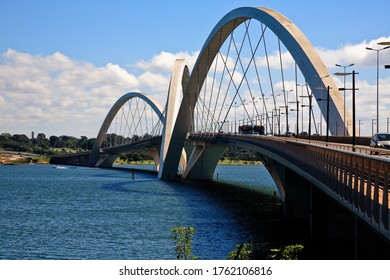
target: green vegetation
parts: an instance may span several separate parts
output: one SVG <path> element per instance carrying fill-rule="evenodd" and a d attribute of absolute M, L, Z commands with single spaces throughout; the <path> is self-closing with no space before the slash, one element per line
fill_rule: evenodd
<path fill-rule="evenodd" d="M 197 256 L 193 256 L 191 251 L 192 243 L 192 238 L 194 234 L 195 230 L 194 228 L 190 227 L 177 227 L 172 229 L 173 233 L 171 237 L 173 238 L 175 246 L 175 250 L 177 255 L 177 259 L 180 260 L 197 260 L 198 258 Z"/>
<path fill-rule="evenodd" d="M 67 135 L 46 137 L 45 133 L 38 133 L 34 139 L 30 139 L 24 134 L 18 134 L 2 133 L 0 136 L 0 150 L 28 153 L 49 156 L 66 153 L 72 153 L 91 150 L 96 139 L 83 136 L 79 138 Z M 255 152 L 244 149 L 240 149 L 233 147 L 229 147 L 221 158 L 219 164 L 242 165 L 254 165 L 261 164 L 259 155 Z M 137 151 L 135 152 L 121 154 L 115 164 L 153 164 L 153 160 L 148 151 Z M 121 136 L 114 134 L 108 134 L 106 138 L 106 142 L 111 143 L 123 143 L 130 140 Z M 134 141 L 141 140 L 150 136 L 146 134 L 142 137 L 135 135 L 131 140 Z M 23 162 L 24 160 L 19 161 Z"/>
<path fill-rule="evenodd" d="M 191 251 L 192 243 L 192 239 L 195 232 L 195 229 L 191 227 L 176 227 L 171 230 L 173 234 L 172 234 L 171 238 L 173 238 L 178 261 L 179 260 L 197 260 L 200 258 L 197 256 L 193 256 Z M 274 260 L 298 260 L 302 253 L 304 248 L 304 246 L 300 244 L 295 244 L 293 245 L 288 245 L 278 249 L 271 249 L 267 259 Z M 228 260 L 252 260 L 254 255 L 254 248 L 253 244 L 249 243 L 245 243 L 236 245 L 235 249 L 230 252 L 227 257 Z"/>
<path fill-rule="evenodd" d="M 221 165 L 222 164 L 260 164 L 261 160 L 259 154 L 253 151 L 246 149 L 241 149 L 234 147 L 229 146 L 229 147 L 222 156 L 220 160 Z"/>
<path fill-rule="evenodd" d="M 227 259 L 230 260 L 250 260 L 252 256 L 253 251 L 252 250 L 252 244 L 248 243 L 244 243 L 246 244 L 240 244 L 236 245 L 236 248 L 228 254 Z"/>
<path fill-rule="evenodd" d="M 278 249 L 271 249 L 271 253 L 269 254 L 268 259 L 275 260 L 298 260 L 304 248 L 304 246 L 300 244 L 296 244 L 292 245 L 288 245 Z"/>
<path fill-rule="evenodd" d="M 11 151 L 32 153 L 40 155 L 51 155 L 63 153 L 68 152 L 74 152 L 92 149 L 95 139 L 93 138 L 89 139 L 85 136 L 81 136 L 81 138 L 78 138 L 70 136 L 50 136 L 48 139 L 45 134 L 39 133 L 35 139 L 29 139 L 25 134 L 16 134 L 12 135 L 8 133 L 2 133 L 0 136 L 0 149 L 7 151 Z"/>

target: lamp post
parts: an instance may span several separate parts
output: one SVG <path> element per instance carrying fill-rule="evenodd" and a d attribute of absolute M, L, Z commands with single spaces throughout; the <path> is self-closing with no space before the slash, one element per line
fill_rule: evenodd
<path fill-rule="evenodd" d="M 377 55 L 377 116 L 376 131 L 378 134 L 379 130 L 379 52 L 386 49 L 390 48 L 390 45 L 387 45 L 388 42 L 381 42 L 380 45 L 385 45 L 387 46 L 379 49 L 375 49 L 368 47 L 366 47 L 367 50 L 376 51 Z"/>
<path fill-rule="evenodd" d="M 283 92 L 285 97 L 287 96 L 287 98 L 285 102 L 285 106 L 279 106 L 281 107 L 285 107 L 286 121 L 286 136 L 288 135 L 289 129 L 289 125 L 288 121 L 289 123 L 288 113 L 288 109 L 289 105 L 288 107 L 289 100 L 288 95 L 289 97 L 288 93 L 293 91 L 293 89 L 289 90 L 284 90 L 282 89 Z"/>
<path fill-rule="evenodd" d="M 307 87 L 307 83 L 303 84 L 297 84 L 297 86 L 301 87 L 301 93 L 302 95 L 298 97 L 301 97 L 301 106 L 299 107 L 303 108 L 301 110 L 301 132 L 303 131 L 304 115 L 303 107 L 306 107 L 303 104 L 303 97 L 304 99 L 303 93 L 303 89 L 306 85 Z"/>
<path fill-rule="evenodd" d="M 269 121 L 266 112 L 266 100 L 268 100 L 268 98 L 265 98 L 264 94 L 262 97 L 259 97 L 259 100 L 262 100 L 262 106 L 261 123 L 259 123 L 265 127 L 265 134 L 267 134 L 267 129 Z"/>
<path fill-rule="evenodd" d="M 321 99 L 317 99 L 317 101 L 325 101 L 327 102 L 327 106 L 326 121 L 326 143 L 328 143 L 329 137 L 329 111 L 330 95 L 330 86 L 327 86 L 327 98 L 325 99 L 319 98 Z M 321 129 L 322 131 L 322 127 L 321 125 Z"/>
<path fill-rule="evenodd" d="M 237 133 L 237 118 L 236 120 L 237 113 L 236 115 L 237 107 L 240 105 L 237 105 L 237 102 L 234 102 L 235 106 L 234 107 L 235 111 L 234 124 L 235 122 L 234 129 L 234 133 Z"/>
<path fill-rule="evenodd" d="M 301 107 L 303 108 L 304 107 L 309 107 L 309 118 L 308 122 L 309 120 L 308 129 L 308 139 L 311 140 L 311 124 L 312 108 L 312 94 L 308 95 L 306 96 L 301 95 L 303 96 L 301 96 L 302 98 L 307 97 L 309 98 L 309 105 L 303 105 L 302 103 Z"/>
<path fill-rule="evenodd" d="M 353 140 L 352 138 L 353 151 L 355 151 L 356 139 L 356 123 L 355 104 L 355 89 L 356 91 L 355 84 L 355 75 L 357 74 L 359 74 L 354 71 L 351 72 L 353 73 L 335 73 L 335 75 L 340 76 L 352 75 L 352 120 Z M 346 88 L 341 88 L 338 90 L 344 90 L 344 92 L 347 90 L 351 90 Z"/>
<path fill-rule="evenodd" d="M 277 123 L 278 131 L 278 135 L 280 135 L 280 119 L 281 109 L 275 109 L 277 120 L 278 124 Z"/>
<path fill-rule="evenodd" d="M 346 73 L 346 68 L 349 67 L 353 66 L 354 64 L 353 62 L 352 64 L 346 65 L 335 64 L 335 66 L 344 68 L 344 72 L 342 73 Z M 344 122 L 345 122 L 346 116 L 346 93 L 344 89 Z M 344 75 L 344 88 L 346 87 L 346 81 L 345 76 L 347 75 Z M 344 137 L 345 135 L 345 131 L 346 131 L 344 128 Z"/>
<path fill-rule="evenodd" d="M 324 88 L 322 86 L 322 80 L 325 78 L 329 77 L 329 73 L 328 75 L 326 75 L 322 77 L 315 75 L 315 79 L 316 78 L 320 79 L 320 85 L 321 87 L 317 89 L 319 89 L 321 90 L 321 100 L 322 98 L 322 91 Z M 320 123 L 319 122 L 320 130 L 320 134 L 322 137 L 322 114 L 321 116 L 322 112 L 322 104 L 321 102 L 320 110 L 321 112 L 319 121 Z"/>
<path fill-rule="evenodd" d="M 255 96 L 254 98 L 253 96 L 251 101 L 248 101 L 252 103 L 252 126 L 253 128 L 256 124 L 255 113 L 255 103 L 259 102 L 256 99 L 255 101 Z"/>
<path fill-rule="evenodd" d="M 243 124 L 241 125 L 245 125 L 245 122 L 244 124 L 245 120 L 244 122 L 245 118 L 245 110 L 246 112 L 245 107 L 246 103 L 245 105 L 245 100 L 246 99 L 242 100 L 242 104 L 241 104 L 243 107 Z"/>

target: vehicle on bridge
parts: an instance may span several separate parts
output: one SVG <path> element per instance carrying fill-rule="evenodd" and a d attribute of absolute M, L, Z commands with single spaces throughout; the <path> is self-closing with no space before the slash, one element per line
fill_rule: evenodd
<path fill-rule="evenodd" d="M 239 133 L 242 134 L 253 134 L 264 135 L 265 130 L 263 125 L 253 125 L 255 126 L 249 125 L 242 125 L 240 126 L 239 127 Z"/>
<path fill-rule="evenodd" d="M 390 149 L 390 133 L 375 133 L 372 138 L 370 142 L 370 147 L 379 148 Z"/>

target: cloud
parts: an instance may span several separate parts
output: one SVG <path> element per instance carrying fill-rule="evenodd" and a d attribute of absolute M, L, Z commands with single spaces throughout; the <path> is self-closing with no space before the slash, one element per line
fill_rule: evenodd
<path fill-rule="evenodd" d="M 0 132 L 21 133 L 29 134 L 30 131 L 41 132 L 51 135 L 59 135 L 66 134 L 76 136 L 85 135 L 89 137 L 95 137 L 107 112 L 119 97 L 130 91 L 138 91 L 153 95 L 161 105 L 165 104 L 172 67 L 176 58 L 185 58 L 191 71 L 200 52 L 182 52 L 175 53 L 167 52 L 161 52 L 153 56 L 148 60 L 142 60 L 135 62 L 130 71 L 119 65 L 111 63 L 99 67 L 89 62 L 75 60 L 59 52 L 48 55 L 31 54 L 9 49 L 1 55 L 0 64 Z M 380 41 L 390 41 L 390 37 L 384 37 L 369 41 L 364 41 L 357 44 L 345 44 L 333 50 L 320 47 L 315 47 L 330 72 L 336 69 L 335 64 L 344 64 L 355 63 L 355 69 L 361 73 L 357 77 L 356 85 L 359 89 L 357 96 L 357 118 L 368 120 L 376 117 L 376 55 L 372 52 L 365 49 L 368 45 L 375 48 Z M 220 76 L 227 77 L 228 73 L 224 69 L 222 57 L 230 70 L 235 66 L 235 60 L 230 57 L 221 56 L 218 61 L 216 82 Z M 380 110 L 383 118 L 381 122 L 385 125 L 386 112 L 390 110 L 390 95 L 381 94 Z M 383 70 L 380 79 L 381 93 L 390 92 L 390 70 Z M 290 53 L 284 52 L 282 56 L 284 67 L 294 66 Z M 271 54 L 269 58 L 271 68 L 280 64 L 279 54 Z M 242 69 L 238 66 L 233 75 L 234 79 L 237 84 L 242 80 Z M 285 79 L 288 89 L 294 88 L 295 82 L 292 77 L 286 75 Z M 265 57 L 257 57 L 256 62 L 258 67 L 266 65 Z M 260 77 L 262 81 L 266 82 L 268 73 L 259 69 Z M 213 86 L 218 90 L 212 81 L 213 77 L 209 72 L 209 87 Z M 280 93 L 281 85 L 276 81 L 273 87 Z M 350 94 L 347 94 L 346 101 L 350 109 Z M 248 80 L 257 82 L 257 77 L 253 76 Z M 366 124 L 365 128 L 369 134 L 370 125 Z M 265 86 L 265 94 L 272 92 Z M 342 80 L 336 79 L 337 83 L 341 86 Z M 242 62 L 249 58 L 241 57 Z M 245 80 L 243 90 L 247 89 Z"/>
<path fill-rule="evenodd" d="M 376 54 L 373 53 L 373 51 L 366 50 L 366 47 L 371 47 L 374 49 L 379 49 L 383 47 L 383 46 L 378 45 L 379 42 L 390 41 L 390 36 L 388 37 L 382 37 L 374 40 L 368 41 L 365 40 L 360 43 L 356 44 L 348 44 L 341 46 L 335 50 L 331 50 L 320 47 L 317 47 L 316 49 L 320 56 L 324 61 L 327 67 L 334 67 L 335 64 L 346 65 L 353 63 L 359 67 L 376 67 L 377 60 L 376 59 Z"/>
<path fill-rule="evenodd" d="M 80 121 L 90 125 L 89 137 L 97 133 L 99 124 L 97 120 L 102 120 L 116 99 L 126 92 L 139 87 L 138 78 L 117 65 L 110 63 L 102 67 L 97 67 L 91 63 L 76 61 L 58 52 L 47 56 L 24 53 L 10 49 L 2 55 L 0 62 L 0 125 L 2 132 L 25 133 L 31 130 L 37 130 L 48 133 L 68 134 L 77 136 L 78 132 L 75 128 Z M 89 115 L 84 113 L 91 109 L 95 111 L 101 110 L 107 112 L 102 115 Z"/>
<path fill-rule="evenodd" d="M 140 84 L 141 84 L 150 90 L 150 91 L 145 92 L 150 94 L 153 93 L 163 93 L 168 90 L 167 89 L 169 82 L 169 76 L 167 75 L 163 75 L 159 73 L 155 73 L 148 71 L 139 76 L 139 80 Z"/>
<path fill-rule="evenodd" d="M 141 60 L 136 63 L 136 67 L 148 71 L 167 72 L 171 72 L 174 63 L 176 59 L 186 59 L 188 65 L 191 70 L 195 63 L 198 56 L 199 52 L 194 52 L 190 54 L 186 52 L 172 53 L 163 51 L 158 54 L 153 56 L 150 60 L 147 61 Z"/>

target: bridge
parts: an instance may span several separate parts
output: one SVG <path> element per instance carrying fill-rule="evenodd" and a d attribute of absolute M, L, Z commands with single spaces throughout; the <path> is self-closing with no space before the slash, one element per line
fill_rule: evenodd
<path fill-rule="evenodd" d="M 243 7 L 232 11 L 222 18 L 210 33 L 191 72 L 184 59 L 177 59 L 173 67 L 165 105 L 161 106 L 152 96 L 138 92 L 131 92 L 124 95 L 114 104 L 106 117 L 98 134 L 92 151 L 52 157 L 52 163 L 81 165 L 99 167 L 111 167 L 119 154 L 139 150 L 148 150 L 154 159 L 159 178 L 163 180 L 183 179 L 188 180 L 212 180 L 219 159 L 228 147 L 249 149 L 257 152 L 276 183 L 285 206 L 286 215 L 311 218 L 314 208 L 324 208 L 338 216 L 352 217 L 352 228 L 356 231 L 356 218 L 386 241 L 390 242 L 389 189 L 389 179 L 390 163 L 388 150 L 374 149 L 356 142 L 356 129 L 350 126 L 354 118 L 343 104 L 343 100 L 339 90 L 321 59 L 307 38 L 287 17 L 271 9 Z M 340 227 L 339 234 L 347 228 L 343 218 L 335 227 Z M 324 125 L 326 137 L 320 137 L 323 141 L 315 140 L 313 134 L 323 135 Z M 254 126 L 263 128 L 260 134 L 254 131 Z M 244 133 L 242 127 L 252 128 L 249 133 Z M 329 206 L 328 199 L 334 202 L 336 206 Z M 287 137 L 293 132 L 300 137 Z M 352 143 L 336 143 L 354 139 Z"/>

